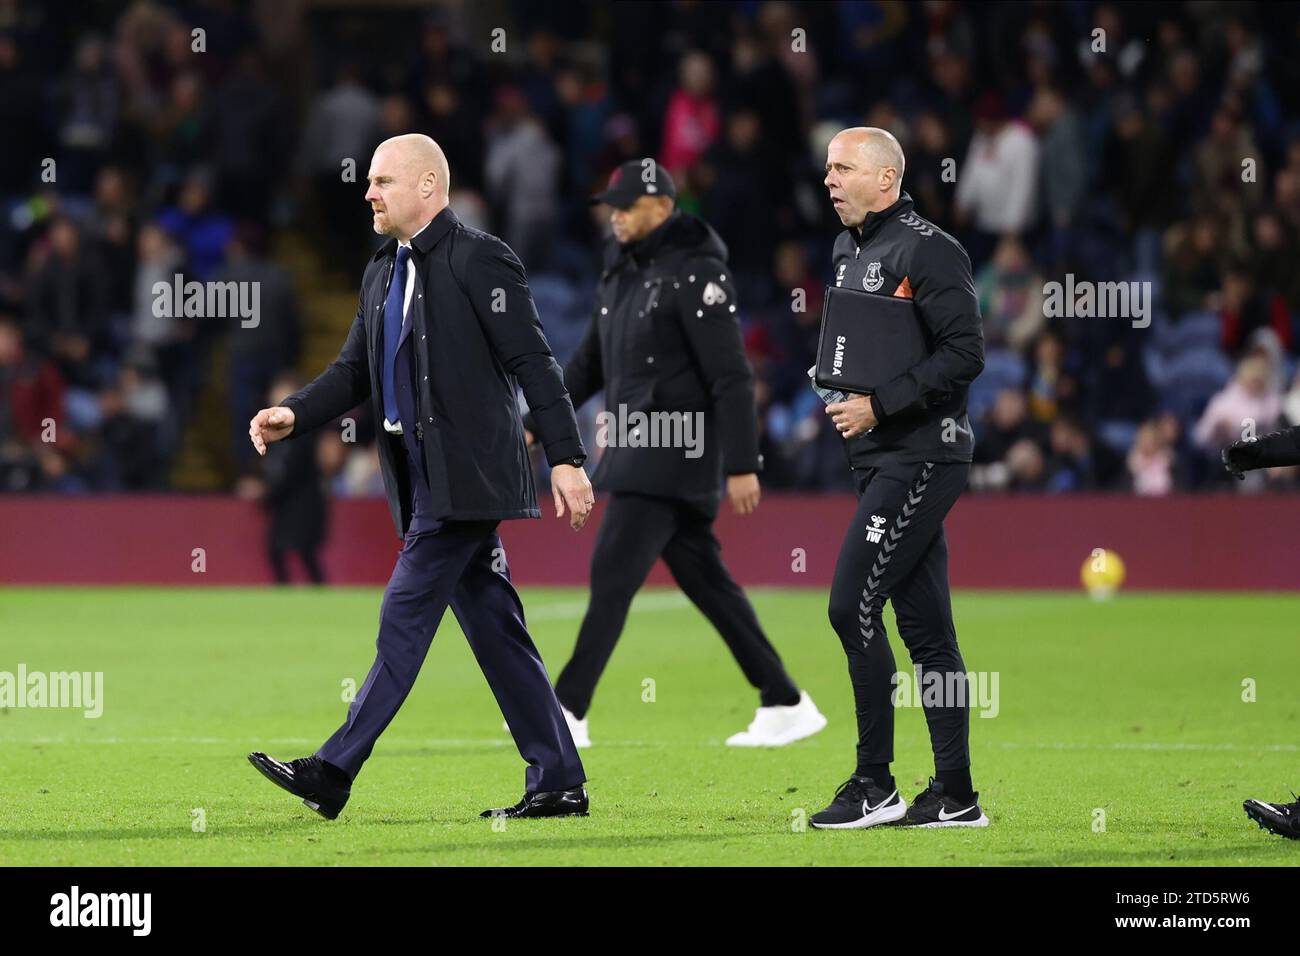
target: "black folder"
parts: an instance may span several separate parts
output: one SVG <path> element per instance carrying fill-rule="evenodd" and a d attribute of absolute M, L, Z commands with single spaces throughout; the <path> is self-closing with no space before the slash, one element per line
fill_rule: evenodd
<path fill-rule="evenodd" d="M 878 295 L 843 288 L 827 287 L 818 344 L 815 381 L 819 387 L 847 392 L 869 394 L 926 358 L 930 353 L 921 321 L 910 298 Z"/>

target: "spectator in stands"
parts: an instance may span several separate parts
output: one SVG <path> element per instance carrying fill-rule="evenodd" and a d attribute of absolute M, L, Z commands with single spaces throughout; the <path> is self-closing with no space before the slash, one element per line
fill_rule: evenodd
<path fill-rule="evenodd" d="M 913 141 L 907 148 L 907 154 L 910 158 L 907 174 L 908 190 L 916 202 L 916 206 L 930 220 L 941 223 L 952 222 L 956 183 L 956 146 L 947 127 L 935 111 L 928 109 L 916 116 L 912 125 Z"/>
<path fill-rule="evenodd" d="M 806 370 L 815 360 L 824 296 L 826 288 L 810 270 L 807 254 L 801 243 L 791 240 L 780 244 L 774 254 L 773 271 L 778 291 L 771 307 L 763 311 L 763 323 L 771 359 L 766 365 L 764 376 L 771 386 L 774 400 L 785 403 L 795 398 L 805 399 L 809 388 Z"/>
<path fill-rule="evenodd" d="M 1190 456 L 1191 451 L 1185 430 L 1179 418 L 1171 412 L 1164 412 L 1156 417 L 1155 421 L 1162 443 L 1174 452 L 1175 460 L 1173 471 L 1175 482 L 1180 487 L 1186 487 L 1188 480 L 1188 469 L 1186 464 Z"/>
<path fill-rule="evenodd" d="M 1219 265 L 1222 254 L 1218 239 L 1219 233 L 1215 221 L 1209 217 L 1200 217 L 1194 220 L 1176 224 L 1167 233 L 1165 243 L 1166 269 L 1164 281 L 1164 295 L 1168 308 L 1175 319 L 1187 312 L 1216 309 L 1221 282 Z"/>
<path fill-rule="evenodd" d="M 456 85 L 442 80 L 432 82 L 424 89 L 419 127 L 443 147 L 450 167 L 457 170 L 456 188 L 482 189 L 485 147 L 483 130 L 461 90 Z"/>
<path fill-rule="evenodd" d="M 1300 168 L 1288 168 L 1279 172 L 1274 182 L 1274 207 L 1292 229 L 1300 232 Z"/>
<path fill-rule="evenodd" d="M 1270 329 L 1284 346 L 1289 345 L 1291 340 L 1290 318 L 1284 310 L 1270 310 L 1269 300 L 1258 291 L 1249 265 L 1244 262 L 1232 262 L 1223 270 L 1221 292 L 1218 297 L 1218 310 L 1222 327 L 1222 346 L 1228 354 L 1238 354 L 1257 331 Z"/>
<path fill-rule="evenodd" d="M 978 440 L 976 446 L 975 463 L 984 464 L 1002 461 L 1012 446 L 1024 438 L 1045 446 L 1047 436 L 1046 429 L 1028 415 L 1028 404 L 1025 393 L 1018 388 L 1006 388 L 999 391 L 987 416 L 977 429 Z"/>
<path fill-rule="evenodd" d="M 50 156 L 41 74 L 27 65 L 25 55 L 16 36 L 7 31 L 0 31 L 0 129 L 4 130 L 5 146 L 0 151 L 0 197 L 16 196 L 24 193 L 40 174 L 42 158 Z"/>
<path fill-rule="evenodd" d="M 1199 449 L 1216 457 L 1220 449 L 1250 434 L 1262 435 L 1275 429 L 1281 412 L 1280 394 L 1272 378 L 1268 359 L 1261 354 L 1251 354 L 1240 360 L 1233 380 L 1211 399 L 1193 432 L 1193 441 Z"/>
<path fill-rule="evenodd" d="M 1035 442 L 1029 439 L 1020 439 L 1009 449 L 1006 459 L 1006 479 L 1003 487 L 1016 491 L 1040 491 L 1045 489 L 1047 476 L 1045 455 L 1041 447 Z"/>
<path fill-rule="evenodd" d="M 97 366 L 97 359 L 111 350 L 107 312 L 109 277 L 102 263 L 82 241 L 79 229 L 69 218 L 57 217 L 49 224 L 48 243 L 34 249 L 25 336 L 35 347 L 54 358 L 65 381 L 78 387 L 95 388 L 102 379 L 102 371 Z"/>
<path fill-rule="evenodd" d="M 212 206 L 212 175 L 207 169 L 194 168 L 186 175 L 178 194 L 176 204 L 161 211 L 156 221 L 184 249 L 186 261 L 186 281 L 193 279 L 203 282 L 211 280 L 224 262 L 227 245 L 234 234 L 235 226 L 233 219 Z"/>
<path fill-rule="evenodd" d="M 1067 354 L 1064 339 L 1058 331 L 1049 329 L 1041 334 L 1035 342 L 1033 366 L 1028 384 L 1030 413 L 1037 421 L 1052 422 L 1061 411 L 1073 409 L 1078 396 L 1077 384 L 1072 374 L 1066 367 Z"/>
<path fill-rule="evenodd" d="M 1084 406 L 1089 420 L 1099 425 L 1114 422 L 1136 423 L 1146 418 L 1155 404 L 1153 391 L 1141 359 L 1140 340 L 1129 328 L 1126 335 L 1108 345 L 1097 360 L 1087 369 L 1088 379 Z"/>
<path fill-rule="evenodd" d="M 727 245 L 732 266 L 739 275 L 738 290 L 742 304 L 771 296 L 771 285 L 767 278 L 778 231 L 774 214 L 791 191 L 780 153 L 766 147 L 759 114 L 752 110 L 740 110 L 728 116 L 724 139 L 711 148 L 687 180 L 693 184 L 706 184 L 702 211 Z"/>
<path fill-rule="evenodd" d="M 498 95 L 497 108 L 491 120 L 485 170 L 488 197 L 503 222 L 502 236 L 529 270 L 538 270 L 547 264 L 558 224 L 557 196 L 562 175 L 562 157 L 539 119 L 531 113 L 526 99 L 515 88 L 505 88 Z"/>
<path fill-rule="evenodd" d="M 328 536 L 328 507 L 317 439 L 271 444 L 261 462 L 261 477 L 242 479 L 238 490 L 243 498 L 259 501 L 268 514 L 267 554 L 276 582 L 283 585 L 290 583 L 289 555 L 298 555 L 310 582 L 322 585 L 326 580 L 319 553 Z M 268 407 L 277 406 L 286 397 L 300 390 L 305 383 L 296 373 L 286 373 L 276 378 L 268 394 Z"/>
<path fill-rule="evenodd" d="M 1170 133 L 1175 155 L 1184 156 L 1193 150 L 1195 141 L 1204 130 L 1206 117 L 1213 115 L 1212 93 L 1204 79 L 1200 58 L 1194 50 L 1186 48 L 1173 52 L 1168 62 L 1166 85 L 1168 93 L 1168 104 L 1160 119 Z"/>
<path fill-rule="evenodd" d="M 310 107 L 298 150 L 297 169 L 311 184 L 313 197 L 321 212 L 331 253 L 337 262 L 353 264 L 368 245 L 366 230 L 368 208 L 363 202 L 367 159 L 380 139 L 381 110 L 378 100 L 363 84 L 361 66 L 348 59 L 337 67 L 333 86 L 318 96 Z"/>
<path fill-rule="evenodd" d="M 155 284 L 162 283 L 169 289 L 174 286 L 175 276 L 182 273 L 184 258 L 182 250 L 160 226 L 154 223 L 146 223 L 141 228 L 137 239 L 138 259 L 130 324 L 132 338 L 136 344 L 152 350 L 175 412 L 169 420 L 178 428 L 187 410 L 189 392 L 194 376 L 194 356 L 193 339 L 196 333 L 196 319 L 173 314 L 173 310 L 156 308 Z M 166 446 L 174 443 L 175 433 L 170 433 L 165 440 Z"/>
<path fill-rule="evenodd" d="M 171 186 L 181 177 L 186 169 L 210 160 L 210 115 L 205 102 L 203 80 L 197 71 L 187 69 L 177 73 L 170 81 L 167 100 L 161 107 L 147 113 L 146 127 L 149 134 L 152 164 L 164 186 Z M 182 28 L 181 41 L 188 48 L 189 38 Z"/>
<path fill-rule="evenodd" d="M 1139 426 L 1133 446 L 1127 458 L 1127 465 L 1134 493 L 1141 495 L 1167 495 L 1175 488 L 1173 470 L 1175 460 L 1174 451 L 1166 439 L 1157 421 L 1148 421 Z"/>
<path fill-rule="evenodd" d="M 142 491 L 166 488 L 170 482 L 166 463 L 164 441 L 170 437 L 162 427 L 172 412 L 165 387 L 158 377 L 156 361 L 148 349 L 136 349 L 125 361 L 115 381 L 98 394 L 100 419 L 94 441 L 96 447 L 89 465 L 97 486 L 107 490 Z"/>
<path fill-rule="evenodd" d="M 64 383 L 53 363 L 28 352 L 24 347 L 20 327 L 12 317 L 0 315 L 0 490 L 17 492 L 41 489 L 43 476 L 56 466 L 48 459 L 60 453 L 44 440 L 50 436 L 68 446 L 74 439 L 63 414 Z"/>
<path fill-rule="evenodd" d="M 1217 219 L 1222 230 L 1226 231 L 1236 225 L 1239 218 L 1249 213 L 1262 202 L 1264 194 L 1257 186 L 1264 176 L 1263 157 L 1248 128 L 1244 126 L 1235 104 L 1228 103 L 1219 107 L 1212 116 L 1209 136 L 1195 149 L 1194 160 L 1196 175 L 1193 187 L 1193 201 L 1198 210 Z M 1253 164 L 1252 175 L 1257 178 L 1246 178 L 1243 164 L 1246 160 Z"/>
<path fill-rule="evenodd" d="M 1148 117 L 1133 95 L 1125 94 L 1116 99 L 1114 122 L 1108 132 L 1104 146 L 1103 179 L 1110 185 L 1114 211 L 1121 229 L 1135 240 L 1135 254 L 1137 269 L 1149 273 L 1158 268 L 1161 255 L 1160 243 L 1162 234 L 1177 214 L 1179 196 L 1176 178 L 1170 174 L 1176 161 L 1164 131 Z"/>
<path fill-rule="evenodd" d="M 269 219 L 274 178 L 265 174 L 266 157 L 284 155 L 291 145 L 278 91 L 268 79 L 263 58 L 257 49 L 246 49 L 240 53 L 232 68 L 215 92 L 211 115 L 211 130 L 215 154 L 216 189 L 221 208 L 236 217 L 265 225 Z"/>
<path fill-rule="evenodd" d="M 106 44 L 100 36 L 91 35 L 81 38 L 74 55 L 73 68 L 54 93 L 54 112 L 60 122 L 58 137 L 61 153 L 58 174 L 63 186 L 73 192 L 88 192 L 96 171 L 107 155 L 116 122 L 119 105 L 114 72 L 108 59 Z"/>
<path fill-rule="evenodd" d="M 991 258 L 975 278 L 987 348 L 1010 347 L 1020 353 L 1038 336 L 1046 321 L 1043 308 L 1044 281 L 1024 245 L 1017 236 L 1004 236 L 998 243 Z"/>
<path fill-rule="evenodd" d="M 972 82 L 972 69 L 969 56 L 956 53 L 944 41 L 931 45 L 928 51 L 929 80 L 933 90 L 930 100 L 930 105 L 950 133 L 951 141 L 959 146 L 970 143 L 973 128 L 971 120 Z"/>
<path fill-rule="evenodd" d="M 1006 234 L 1022 235 L 1036 222 L 1038 188 L 1039 144 L 1034 134 L 1025 123 L 1009 118 L 1002 97 L 987 93 L 977 104 L 975 112 L 977 127 L 964 161 L 958 170 L 955 208 L 959 223 L 972 225 L 971 240 L 966 243 L 973 265 L 981 265 L 991 252 L 998 238 Z"/>
<path fill-rule="evenodd" d="M 1067 259 L 1077 245 L 1075 233 L 1076 222 L 1082 207 L 1089 172 L 1081 125 L 1078 117 L 1060 90 L 1049 84 L 1038 89 L 1029 107 L 1027 118 L 1040 139 L 1040 157 L 1038 177 L 1042 209 L 1041 216 L 1046 228 L 1046 262 L 1051 273 L 1063 271 L 1069 266 Z"/>
<path fill-rule="evenodd" d="M 1051 452 L 1047 469 L 1047 490 L 1058 493 L 1064 492 L 1102 490 L 1113 487 L 1123 470 L 1123 461 L 1102 442 L 1095 441 L 1081 422 L 1072 415 L 1066 414 L 1053 421 L 1050 431 L 1049 446 Z"/>
<path fill-rule="evenodd" d="M 121 167 L 109 165 L 101 168 L 95 180 L 94 202 L 82 221 L 83 241 L 89 245 L 96 260 L 103 264 L 106 276 L 105 304 L 110 316 L 115 342 L 123 330 L 129 337 L 129 329 L 121 330 L 117 327 L 128 323 L 133 304 L 136 257 L 137 199 L 132 178 Z"/>
<path fill-rule="evenodd" d="M 1289 388 L 1282 398 L 1281 409 L 1285 425 L 1294 427 L 1300 424 L 1300 368 L 1298 368 Z"/>
<path fill-rule="evenodd" d="M 229 405 L 233 457 L 241 472 L 252 459 L 253 451 L 247 435 L 247 423 L 259 409 L 277 371 L 294 366 L 298 360 L 299 324 L 297 297 L 288 275 L 268 258 L 265 235 L 259 227 L 250 223 L 244 225 L 229 242 L 227 248 L 228 263 L 220 277 L 221 281 L 232 281 L 257 285 L 259 309 L 255 324 L 229 323 L 230 388 Z"/>
<path fill-rule="evenodd" d="M 1295 268 L 1300 259 L 1300 238 L 1292 227 L 1284 223 L 1276 211 L 1266 208 L 1255 217 L 1252 228 L 1254 253 L 1248 260 L 1256 285 L 1268 295 L 1270 312 L 1281 310 L 1292 315 L 1300 311 L 1300 269 Z"/>
<path fill-rule="evenodd" d="M 719 107 L 714 94 L 715 79 L 713 62 L 707 54 L 694 49 L 682 57 L 679 67 L 679 84 L 670 96 L 664 116 L 661 156 L 663 164 L 671 175 L 677 177 L 704 155 L 718 137 L 722 129 Z"/>

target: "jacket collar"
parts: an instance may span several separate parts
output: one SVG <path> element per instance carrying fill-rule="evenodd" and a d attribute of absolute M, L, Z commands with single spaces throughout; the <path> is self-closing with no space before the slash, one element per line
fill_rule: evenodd
<path fill-rule="evenodd" d="M 412 248 L 421 254 L 427 254 L 437 243 L 440 239 L 461 222 L 448 205 L 411 241 Z M 376 261 L 383 258 L 395 256 L 398 243 L 396 239 L 391 238 L 377 250 L 372 258 Z"/>
<path fill-rule="evenodd" d="M 847 230 L 856 245 L 860 246 L 872 238 L 885 222 L 912 209 L 913 201 L 908 193 L 901 191 L 898 200 L 885 209 L 878 212 L 868 212 L 861 227 L 851 227 Z"/>
<path fill-rule="evenodd" d="M 679 226 L 681 214 L 679 210 L 674 209 L 667 219 L 652 231 L 640 239 L 626 245 L 618 244 L 615 264 L 629 260 L 638 266 L 649 260 L 664 243 L 667 236 Z"/>

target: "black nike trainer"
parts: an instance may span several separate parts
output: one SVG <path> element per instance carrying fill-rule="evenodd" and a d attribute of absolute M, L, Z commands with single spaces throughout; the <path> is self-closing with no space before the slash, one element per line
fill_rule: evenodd
<path fill-rule="evenodd" d="M 809 819 L 814 828 L 829 829 L 863 828 L 895 822 L 903 818 L 907 811 L 907 806 L 895 788 L 892 792 L 877 786 L 872 779 L 854 774 L 839 787 L 830 805 Z"/>
<path fill-rule="evenodd" d="M 1243 808 L 1248 817 L 1256 822 L 1261 828 L 1278 835 L 1292 839 L 1300 839 L 1300 799 L 1288 804 L 1274 804 L 1252 799 L 1243 802 Z"/>
<path fill-rule="evenodd" d="M 942 784 L 931 778 L 927 789 L 917 796 L 899 826 L 929 828 L 952 827 L 988 827 L 989 820 L 978 804 L 978 793 L 974 793 L 968 800 L 959 801 L 946 794 Z"/>

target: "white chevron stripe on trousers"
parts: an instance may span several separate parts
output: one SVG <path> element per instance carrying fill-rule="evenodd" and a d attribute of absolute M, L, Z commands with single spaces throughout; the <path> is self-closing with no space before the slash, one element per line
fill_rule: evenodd
<path fill-rule="evenodd" d="M 925 462 L 921 472 L 909 489 L 906 501 L 888 532 L 882 539 L 881 546 L 867 578 L 858 609 L 858 618 L 863 647 L 867 649 L 875 635 L 875 622 L 883 607 L 885 596 L 879 593 L 884 574 L 903 534 L 903 530 L 909 525 L 921 502 L 933 470 L 934 462 Z"/>

